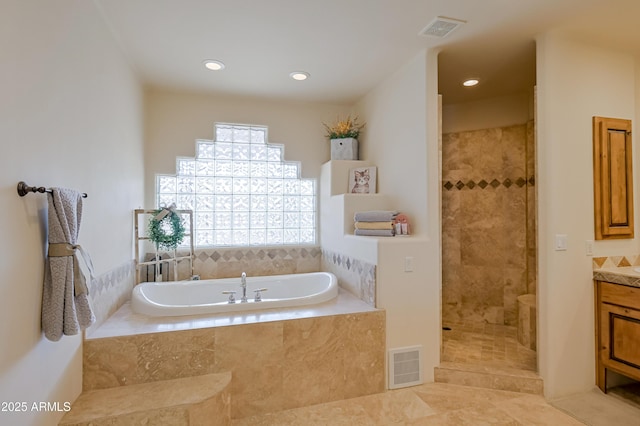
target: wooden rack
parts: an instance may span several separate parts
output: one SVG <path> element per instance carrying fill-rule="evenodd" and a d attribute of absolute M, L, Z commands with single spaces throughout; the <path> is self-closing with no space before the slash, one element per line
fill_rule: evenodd
<path fill-rule="evenodd" d="M 144 227 L 148 221 L 148 219 L 141 222 L 140 218 L 146 215 L 150 216 L 156 214 L 157 210 L 134 209 L 135 235 L 135 242 L 136 284 L 141 283 L 141 272 L 143 267 L 154 266 L 154 279 L 160 276 L 161 264 L 173 265 L 173 280 L 178 281 L 178 262 L 189 260 L 189 280 L 193 275 L 194 243 L 193 210 L 175 210 L 176 213 L 182 216 L 188 215 L 188 232 L 184 236 L 189 238 L 189 246 L 188 244 L 189 254 L 178 256 L 177 249 L 173 250 L 173 257 L 162 259 L 158 258 L 160 253 L 157 246 L 154 247 L 155 252 L 155 256 L 153 260 L 145 261 L 140 261 L 140 246 L 141 242 L 150 240 L 146 235 Z"/>

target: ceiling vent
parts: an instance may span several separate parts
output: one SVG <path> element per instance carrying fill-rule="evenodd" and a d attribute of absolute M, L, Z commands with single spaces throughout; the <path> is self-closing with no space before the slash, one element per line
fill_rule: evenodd
<path fill-rule="evenodd" d="M 428 25 L 419 33 L 420 35 L 440 38 L 444 38 L 456 29 L 462 24 L 466 23 L 466 21 L 443 17 L 438 16 Z"/>

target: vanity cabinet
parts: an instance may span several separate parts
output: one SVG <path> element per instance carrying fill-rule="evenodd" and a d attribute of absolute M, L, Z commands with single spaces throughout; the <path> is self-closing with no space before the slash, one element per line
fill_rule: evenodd
<path fill-rule="evenodd" d="M 640 380 L 640 288 L 618 284 L 599 281 L 595 281 L 596 355 L 596 384 L 603 392 L 607 392 L 607 371 L 610 370 L 636 380 Z"/>

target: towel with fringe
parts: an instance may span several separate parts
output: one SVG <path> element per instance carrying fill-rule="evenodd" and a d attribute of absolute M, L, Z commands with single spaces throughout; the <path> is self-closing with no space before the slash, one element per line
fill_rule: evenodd
<path fill-rule="evenodd" d="M 393 237 L 395 232 L 391 229 L 387 230 L 379 229 L 356 229 L 355 231 L 355 235 L 360 236 L 370 236 L 389 237 Z"/>
<path fill-rule="evenodd" d="M 371 211 L 359 212 L 355 213 L 354 218 L 354 222 L 374 222 L 393 221 L 399 213 L 396 211 L 387 211 L 377 210 L 375 211 Z"/>
<path fill-rule="evenodd" d="M 88 295 L 87 276 L 93 279 L 93 268 L 89 257 L 77 244 L 82 212 L 82 196 L 78 191 L 62 188 L 52 188 L 52 193 L 48 193 L 48 235 L 49 249 L 45 264 L 42 307 L 42 328 L 46 338 L 52 341 L 58 341 L 63 335 L 75 335 L 95 322 Z"/>
<path fill-rule="evenodd" d="M 393 229 L 394 223 L 393 221 L 385 221 L 381 222 L 355 222 L 355 229 L 361 229 L 378 230 L 382 229 L 384 230 Z"/>

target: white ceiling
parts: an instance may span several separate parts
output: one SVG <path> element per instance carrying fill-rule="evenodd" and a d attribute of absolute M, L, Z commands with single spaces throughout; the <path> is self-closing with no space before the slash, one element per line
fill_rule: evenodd
<path fill-rule="evenodd" d="M 591 42 L 640 53 L 640 0 L 113 0 L 95 0 L 129 60 L 145 85 L 188 91 L 333 103 L 351 103 L 365 94 L 379 82 L 427 48 L 439 48 L 439 89 L 447 102 L 461 102 L 528 90 L 535 82 L 535 36 L 555 27 L 566 29 Z M 443 39 L 420 36 L 419 32 L 438 15 L 460 19 L 468 22 Z M 219 59 L 227 65 L 221 72 L 207 71 L 202 64 L 204 59 Z M 472 90 L 460 90 L 460 81 L 467 76 L 480 76 L 481 84 Z M 289 72 L 302 69 L 312 75 L 307 81 L 300 82 L 289 79 Z"/>

